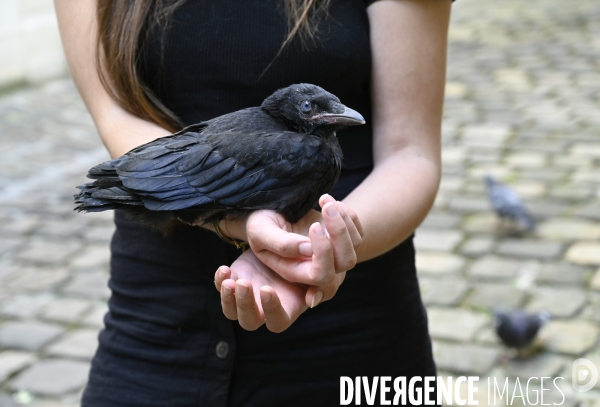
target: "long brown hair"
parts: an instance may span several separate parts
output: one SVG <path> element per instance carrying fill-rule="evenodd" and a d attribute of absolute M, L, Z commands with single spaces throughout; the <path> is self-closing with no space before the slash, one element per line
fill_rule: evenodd
<path fill-rule="evenodd" d="M 146 31 L 158 24 L 167 28 L 173 11 L 187 0 L 97 0 L 98 37 L 97 52 L 97 69 L 102 84 L 112 98 L 131 114 L 152 122 L 172 131 L 182 128 L 177 116 L 167 108 L 142 81 L 138 69 L 138 51 Z M 282 51 L 294 38 L 298 37 L 304 47 L 308 47 L 316 38 L 320 18 L 326 14 L 330 0 L 283 0 L 289 31 L 273 61 L 279 56 Z M 265 72 L 271 65 L 266 66 Z"/>

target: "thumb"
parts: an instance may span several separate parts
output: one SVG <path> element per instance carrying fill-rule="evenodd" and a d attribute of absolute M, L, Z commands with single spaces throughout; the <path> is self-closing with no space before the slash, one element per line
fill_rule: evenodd
<path fill-rule="evenodd" d="M 247 230 L 247 236 L 252 249 L 257 254 L 262 251 L 268 251 L 282 257 L 294 258 L 297 257 L 308 257 L 312 256 L 312 249 L 309 237 L 298 234 L 289 232 L 284 229 L 286 222 L 280 222 L 273 216 L 273 213 L 258 213 L 248 219 Z M 262 212 L 272 212 L 270 211 L 259 211 Z"/>

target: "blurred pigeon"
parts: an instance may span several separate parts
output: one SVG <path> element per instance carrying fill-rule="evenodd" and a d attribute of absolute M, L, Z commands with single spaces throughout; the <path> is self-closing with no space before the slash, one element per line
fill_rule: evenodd
<path fill-rule="evenodd" d="M 175 134 L 155 140 L 134 149 L 117 159 L 100 164 L 89 170 L 88 177 L 96 181 L 77 187 L 82 191 L 75 197 L 76 211 L 95 212 L 113 209 L 123 209 L 146 223 L 166 232 L 179 221 L 194 225 L 216 222 L 228 216 L 242 215 L 255 209 L 271 209 L 281 213 L 290 223 L 295 223 L 315 205 L 322 194 L 329 192 L 338 179 L 341 169 L 342 152 L 335 131 L 346 126 L 365 124 L 364 118 L 359 113 L 343 105 L 337 97 L 317 86 L 309 84 L 297 84 L 279 90 L 265 99 L 261 106 L 236 111 L 186 128 Z"/>
<path fill-rule="evenodd" d="M 521 310 L 515 310 L 508 312 L 504 312 L 495 310 L 495 329 L 496 333 L 501 340 L 507 347 L 515 349 L 519 356 L 526 356 L 537 348 L 535 340 L 540 329 L 550 318 L 550 314 L 546 311 L 531 314 Z"/>
<path fill-rule="evenodd" d="M 489 199 L 493 208 L 498 216 L 503 220 L 506 219 L 515 222 L 529 232 L 535 228 L 535 223 L 533 219 L 526 210 L 519 196 L 513 191 L 500 183 L 492 177 L 488 175 L 485 179 Z"/>

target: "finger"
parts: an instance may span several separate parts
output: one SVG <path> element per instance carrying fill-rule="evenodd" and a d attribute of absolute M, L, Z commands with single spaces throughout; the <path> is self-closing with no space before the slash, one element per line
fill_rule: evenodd
<path fill-rule="evenodd" d="M 256 215 L 251 217 L 248 224 L 247 231 L 249 242 L 254 252 L 257 253 L 264 251 L 269 251 L 283 257 L 292 258 L 312 255 L 312 249 L 308 238 L 299 234 L 287 232 L 283 229 L 283 225 L 279 224 L 277 220 L 265 214 L 264 216 Z"/>
<path fill-rule="evenodd" d="M 332 243 L 325 233 L 324 229 L 320 223 L 314 223 L 309 230 L 309 234 L 314 252 L 311 264 L 311 269 L 310 274 L 311 278 L 314 283 L 310 285 L 322 286 L 331 283 L 335 278 L 335 270 L 334 253 Z M 338 216 L 341 222 L 341 217 Z"/>
<path fill-rule="evenodd" d="M 336 274 L 335 280 L 331 283 L 327 285 L 323 286 L 311 286 L 307 291 L 305 297 L 305 302 L 310 308 L 314 308 L 321 303 L 329 300 L 334 297 L 345 278 L 346 272 Z"/>
<path fill-rule="evenodd" d="M 253 290 L 252 285 L 249 280 L 241 279 L 236 281 L 235 294 L 235 298 L 237 305 L 237 318 L 241 327 L 247 330 L 252 331 L 258 329 L 264 322 L 264 317 L 262 316 L 256 301 Z"/>
<path fill-rule="evenodd" d="M 323 220 L 327 229 L 333 250 L 335 269 L 338 272 L 346 271 L 354 267 L 357 261 L 356 254 L 350 235 L 343 218 L 340 214 L 337 204 L 333 203 L 327 203 L 323 209 Z M 313 251 L 315 251 L 314 244 L 313 245 Z"/>
<path fill-rule="evenodd" d="M 237 320 L 237 308 L 235 296 L 235 280 L 227 279 L 222 282 L 221 286 L 220 293 L 222 308 L 224 314 L 228 319 L 233 320 Z"/>
<path fill-rule="evenodd" d="M 298 258 L 285 258 L 268 251 L 265 251 L 255 254 L 263 264 L 274 271 L 287 281 L 294 283 L 299 283 L 311 285 L 318 283 L 312 277 L 310 272 L 311 268 L 311 258 L 307 258 L 306 261 L 299 261 Z"/>
<path fill-rule="evenodd" d="M 215 273 L 215 285 L 218 291 L 221 291 L 221 286 L 223 281 L 229 278 L 230 278 L 231 271 L 229 267 L 225 266 L 220 266 Z"/>
<path fill-rule="evenodd" d="M 361 237 L 365 236 L 364 235 L 364 231 L 361 223 L 358 217 L 355 212 L 344 203 L 340 201 L 336 201 L 331 195 L 325 194 L 320 197 L 319 204 L 322 209 L 327 203 L 332 202 L 337 202 L 343 206 L 356 228 Z"/>
<path fill-rule="evenodd" d="M 282 332 L 291 326 L 292 322 L 289 316 L 284 309 L 278 296 L 274 289 L 269 286 L 263 286 L 260 290 L 261 305 L 262 305 L 265 317 L 266 328 L 275 333 L 279 333 Z"/>
<path fill-rule="evenodd" d="M 359 247 L 362 242 L 362 237 L 357 227 L 351 217 L 349 213 L 349 209 L 346 205 L 341 202 L 338 202 L 338 208 L 341 215 L 345 223 L 354 248 Z"/>
<path fill-rule="evenodd" d="M 325 300 L 324 297 L 323 287 L 315 286 L 311 286 L 307 292 L 305 298 L 306 305 L 312 309 Z"/>
<path fill-rule="evenodd" d="M 336 202 L 336 201 L 332 196 L 328 194 L 325 194 L 321 196 L 319 200 L 319 205 L 322 209 L 327 203 L 332 202 Z"/>
<path fill-rule="evenodd" d="M 361 238 L 364 237 L 364 230 L 359 218 L 358 217 L 354 210 L 349 207 L 344 203 L 340 202 L 343 207 L 345 208 L 346 212 L 352 221 L 361 237 Z"/>

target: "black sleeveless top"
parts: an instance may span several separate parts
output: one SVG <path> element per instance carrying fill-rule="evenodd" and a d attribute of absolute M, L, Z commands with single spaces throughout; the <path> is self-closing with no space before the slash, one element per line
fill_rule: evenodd
<path fill-rule="evenodd" d="M 111 243 L 111 296 L 107 315 L 82 402 L 83 407 L 180 407 L 199 406 L 222 407 L 339 406 L 340 376 L 435 376 L 425 311 L 421 302 L 414 261 L 412 238 L 382 256 L 359 264 L 349 272 L 335 297 L 300 316 L 289 329 L 277 335 L 262 327 L 251 333 L 223 316 L 218 292 L 213 285 L 214 273 L 221 264 L 231 264 L 241 253 L 202 228 L 183 226 L 168 238 L 116 213 L 117 230 Z M 369 26 L 366 12 L 367 0 L 332 0 L 328 18 L 322 21 L 317 45 L 304 51 L 299 41 L 292 42 L 261 77 L 287 34 L 287 24 L 278 0 L 188 0 L 175 14 L 164 41 L 164 59 L 161 65 L 161 31 L 150 32 L 143 45 L 140 66 L 144 79 L 158 97 L 188 125 L 246 107 L 256 106 L 275 89 L 304 81 L 322 86 L 365 117 L 367 125 L 340 131 L 338 135 L 345 156 L 343 172 L 331 195 L 341 200 L 368 175 L 372 167 L 372 138 L 369 90 L 370 63 Z"/>
<path fill-rule="evenodd" d="M 153 30 L 142 43 L 142 55 L 140 66 L 143 80 L 170 109 L 186 124 L 192 124 L 243 108 L 260 105 L 265 98 L 277 89 L 296 83 L 313 83 L 338 96 L 344 104 L 356 110 L 366 118 L 367 125 L 345 129 L 338 134 L 344 154 L 343 167 L 350 169 L 372 165 L 370 87 L 370 60 L 369 26 L 363 0 L 332 0 L 327 17 L 321 20 L 318 35 L 314 42 L 308 41 L 304 48 L 298 37 L 288 44 L 279 57 L 275 57 L 288 31 L 284 11 L 280 1 L 216 0 L 189 1 L 175 11 L 172 22 L 164 36 L 162 30 Z"/>

